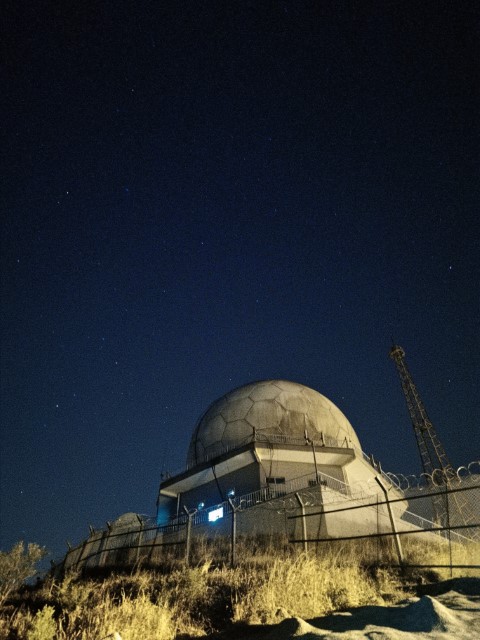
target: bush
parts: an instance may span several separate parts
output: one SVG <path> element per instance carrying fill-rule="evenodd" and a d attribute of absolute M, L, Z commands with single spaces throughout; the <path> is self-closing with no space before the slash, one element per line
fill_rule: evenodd
<path fill-rule="evenodd" d="M 45 549 L 34 543 L 30 543 L 26 548 L 24 542 L 20 541 L 14 545 L 9 552 L 0 551 L 0 606 L 4 603 L 11 593 L 18 589 L 27 579 L 37 574 L 36 564 L 46 555 Z"/>
<path fill-rule="evenodd" d="M 27 633 L 27 640 L 53 640 L 56 632 L 56 624 L 53 618 L 54 612 L 54 608 L 45 604 L 44 608 L 37 612 L 32 622 L 32 626 Z"/>

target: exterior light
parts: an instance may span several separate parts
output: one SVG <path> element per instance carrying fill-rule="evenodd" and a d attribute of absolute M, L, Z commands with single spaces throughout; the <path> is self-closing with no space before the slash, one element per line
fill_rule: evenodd
<path fill-rule="evenodd" d="M 230 489 L 227 493 L 227 498 L 233 498 L 235 495 L 235 489 Z"/>
<path fill-rule="evenodd" d="M 203 509 L 205 507 L 205 503 L 203 502 L 199 502 L 197 506 L 197 508 L 199 511 Z"/>

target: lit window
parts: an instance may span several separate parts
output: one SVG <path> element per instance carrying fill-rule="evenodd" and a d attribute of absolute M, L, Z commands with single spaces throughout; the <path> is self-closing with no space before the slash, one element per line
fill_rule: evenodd
<path fill-rule="evenodd" d="M 208 512 L 208 521 L 211 522 L 215 522 L 220 519 L 224 517 L 224 511 L 223 507 L 219 507 L 217 508 L 212 510 Z"/>

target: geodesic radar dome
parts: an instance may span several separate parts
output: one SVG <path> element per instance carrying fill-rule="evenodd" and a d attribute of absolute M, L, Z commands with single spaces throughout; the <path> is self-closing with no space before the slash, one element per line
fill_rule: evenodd
<path fill-rule="evenodd" d="M 233 390 L 211 404 L 198 421 L 189 446 L 187 461 L 188 468 L 252 441 L 267 442 L 274 444 L 305 444 L 305 429 L 309 437 L 316 442 L 323 441 L 326 446 L 353 446 L 361 449 L 357 435 L 345 415 L 326 397 L 314 390 L 301 384 L 283 380 L 267 380 L 248 384 Z"/>

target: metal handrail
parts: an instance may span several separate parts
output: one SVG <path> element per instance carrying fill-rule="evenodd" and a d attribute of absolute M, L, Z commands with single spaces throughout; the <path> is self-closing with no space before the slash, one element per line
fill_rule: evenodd
<path fill-rule="evenodd" d="M 173 477 L 191 469 L 200 464 L 211 461 L 215 458 L 239 449 L 250 443 L 259 443 L 269 445 L 281 444 L 295 446 L 310 446 L 312 445 L 320 447 L 351 448 L 363 453 L 357 446 L 346 437 L 341 440 L 338 440 L 322 433 L 309 434 L 308 443 L 304 436 L 294 436 L 278 434 L 264 434 L 257 432 L 239 442 L 225 443 L 220 443 L 210 446 L 208 451 L 203 454 L 198 461 L 191 463 L 187 463 L 185 469 L 180 470 L 169 474 L 169 477 Z"/>

